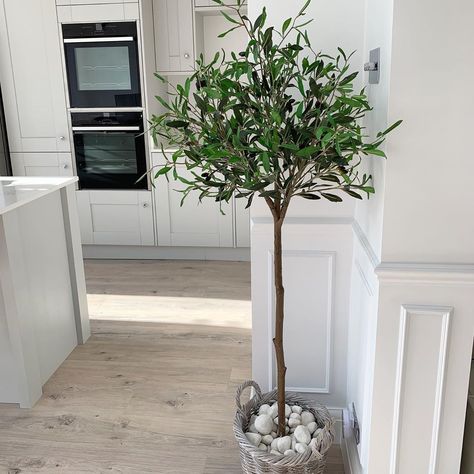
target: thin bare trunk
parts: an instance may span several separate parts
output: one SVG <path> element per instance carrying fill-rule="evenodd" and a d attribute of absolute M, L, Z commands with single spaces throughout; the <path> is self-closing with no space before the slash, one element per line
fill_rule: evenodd
<path fill-rule="evenodd" d="M 276 301 L 275 302 L 275 335 L 273 341 L 275 350 L 277 367 L 278 413 L 278 436 L 285 436 L 285 382 L 286 370 L 283 343 L 284 317 L 284 291 L 282 269 L 282 229 L 284 216 L 280 215 L 274 215 L 274 274 Z"/>

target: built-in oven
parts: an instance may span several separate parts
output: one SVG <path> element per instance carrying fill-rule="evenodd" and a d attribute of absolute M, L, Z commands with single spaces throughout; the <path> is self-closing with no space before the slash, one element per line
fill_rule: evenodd
<path fill-rule="evenodd" d="M 146 173 L 147 168 L 143 122 L 143 114 L 139 112 L 77 112 L 71 114 L 76 166 L 80 189 L 148 189 L 148 182 L 147 178 L 139 179 Z"/>
<path fill-rule="evenodd" d="M 62 24 L 70 104 L 71 108 L 130 107 L 138 107 L 142 105 L 141 96 L 138 49 L 137 38 L 137 26 L 135 22 L 117 22 L 113 23 L 102 23 Z"/>

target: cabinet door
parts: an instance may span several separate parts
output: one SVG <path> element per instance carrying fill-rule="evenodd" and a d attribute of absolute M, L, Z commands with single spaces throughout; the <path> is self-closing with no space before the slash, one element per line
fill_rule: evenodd
<path fill-rule="evenodd" d="M 62 47 L 60 43 L 55 4 L 55 0 L 1 0 L 4 8 L 0 8 L 0 73 L 10 148 L 12 152 L 66 152 L 70 151 L 63 71 L 61 59 Z"/>
<path fill-rule="evenodd" d="M 155 39 L 156 65 L 158 71 L 163 73 L 182 72 L 188 72 L 193 69 L 195 61 L 193 9 L 192 0 L 153 0 Z"/>
<path fill-rule="evenodd" d="M 143 246 L 154 245 L 154 233 L 152 195 L 151 191 L 77 191 L 77 198 L 82 240 L 82 244 L 111 245 L 136 245 Z"/>
<path fill-rule="evenodd" d="M 11 159 L 13 175 L 22 176 L 73 176 L 74 172 L 72 164 L 71 153 L 11 153 Z"/>
<path fill-rule="evenodd" d="M 216 247 L 233 247 L 233 218 L 232 205 L 223 203 L 222 207 L 223 215 L 218 204 L 211 198 L 205 198 L 200 204 L 198 199 L 199 193 L 191 193 L 181 206 L 182 194 L 178 191 L 186 188 L 183 184 L 170 178 L 169 183 L 164 176 L 155 181 L 154 195 L 156 212 L 157 234 L 157 241 L 160 246 Z M 164 162 L 161 153 L 153 153 L 154 163 L 158 167 Z M 184 177 L 188 176 L 188 172 L 183 168 L 180 173 Z"/>

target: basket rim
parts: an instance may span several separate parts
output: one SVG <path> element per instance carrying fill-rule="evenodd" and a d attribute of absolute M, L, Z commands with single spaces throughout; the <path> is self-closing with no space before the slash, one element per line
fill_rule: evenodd
<path fill-rule="evenodd" d="M 261 450 L 257 447 L 250 443 L 245 435 L 244 426 L 249 422 L 251 415 L 255 413 L 261 405 L 276 401 L 277 389 L 263 394 L 257 391 L 257 396 L 251 399 L 239 409 L 237 409 L 234 420 L 234 433 L 240 449 L 244 449 L 248 454 L 262 462 L 274 465 L 296 468 L 305 466 L 311 462 L 325 462 L 326 454 L 330 447 L 334 439 L 333 429 L 334 421 L 327 408 L 321 404 L 308 399 L 295 392 L 285 392 L 285 397 L 288 405 L 293 405 L 297 404 L 305 410 L 312 412 L 315 416 L 317 420 L 324 420 L 324 426 L 319 426 L 322 430 L 320 434 L 320 451 L 313 445 L 311 451 L 308 451 L 290 456 L 286 456 L 283 454 L 276 454 Z M 243 386 L 254 386 L 247 382 Z M 238 392 L 240 397 L 240 389 Z"/>

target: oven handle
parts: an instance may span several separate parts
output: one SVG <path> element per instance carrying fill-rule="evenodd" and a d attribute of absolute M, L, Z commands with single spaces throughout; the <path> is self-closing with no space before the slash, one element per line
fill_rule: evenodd
<path fill-rule="evenodd" d="M 106 126 L 102 127 L 88 126 L 78 126 L 74 127 L 73 125 L 72 130 L 73 132 L 77 132 L 100 131 L 140 131 L 140 127 L 138 126 Z"/>
<path fill-rule="evenodd" d="M 125 36 L 123 37 L 98 37 L 76 38 L 68 38 L 64 39 L 64 43 L 85 43 L 106 42 L 115 42 L 128 41 L 132 42 L 135 39 L 131 36 Z"/>

